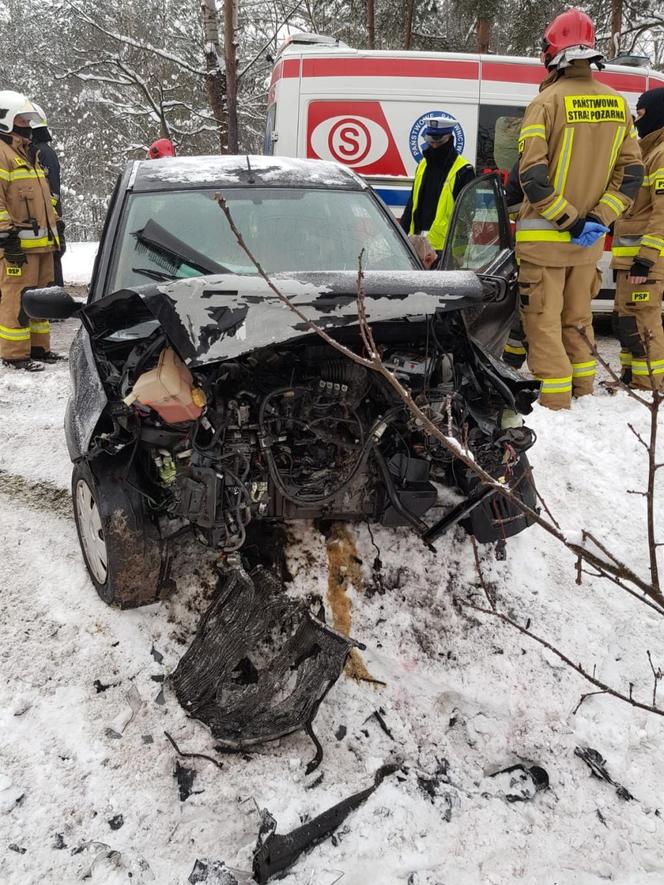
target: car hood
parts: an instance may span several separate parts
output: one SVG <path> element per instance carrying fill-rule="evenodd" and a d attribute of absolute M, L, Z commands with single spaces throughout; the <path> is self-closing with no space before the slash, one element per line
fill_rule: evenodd
<path fill-rule="evenodd" d="M 146 328 L 157 321 L 174 347 L 188 365 L 194 366 L 238 357 L 258 348 L 281 343 L 311 334 L 306 319 L 329 331 L 358 324 L 357 301 L 357 272 L 274 274 L 271 278 L 278 289 L 300 311 L 301 317 L 282 302 L 262 278 L 229 274 L 194 278 L 121 290 L 83 308 L 86 324 L 93 339 L 111 337 L 127 338 L 144 337 Z M 481 280 L 472 272 L 422 271 L 380 272 L 365 272 L 363 287 L 367 319 L 373 323 L 418 317 L 480 305 L 484 298 Z"/>

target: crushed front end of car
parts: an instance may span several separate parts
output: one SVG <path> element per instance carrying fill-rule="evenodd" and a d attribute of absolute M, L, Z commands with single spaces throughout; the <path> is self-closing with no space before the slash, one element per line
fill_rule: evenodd
<path fill-rule="evenodd" d="M 459 521 L 483 543 L 508 537 L 528 526 L 528 520 L 511 501 L 485 488 L 449 448 L 425 432 L 404 401 L 381 375 L 351 361 L 315 334 L 260 279 L 220 275 L 119 292 L 84 310 L 97 367 L 108 402 L 86 444 L 88 458 L 133 446 L 144 492 L 164 530 L 187 523 L 202 542 L 228 553 L 241 549 L 250 520 L 367 519 L 391 526 L 410 525 L 429 541 Z M 442 432 L 467 446 L 477 463 L 510 488 L 532 509 L 536 500 L 525 453 L 534 438 L 521 419 L 535 397 L 535 386 L 486 353 L 466 332 L 464 310 L 482 300 L 481 284 L 473 273 L 372 273 L 365 275 L 365 307 L 383 363 Z M 277 285 L 301 313 L 340 342 L 362 354 L 353 273 L 323 273 L 274 278 Z M 440 488 L 456 490 L 458 501 L 452 508 Z"/>

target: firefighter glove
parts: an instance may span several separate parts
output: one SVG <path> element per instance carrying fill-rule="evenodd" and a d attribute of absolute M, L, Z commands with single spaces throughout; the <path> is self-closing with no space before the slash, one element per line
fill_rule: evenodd
<path fill-rule="evenodd" d="M 643 278 L 647 278 L 650 272 L 651 268 L 650 262 L 647 262 L 640 259 L 635 259 L 629 271 L 629 277 Z"/>
<path fill-rule="evenodd" d="M 66 242 L 64 234 L 65 228 L 65 223 L 60 218 L 57 222 L 57 231 L 60 245 L 59 250 L 60 255 L 64 255 L 66 251 Z"/>
<path fill-rule="evenodd" d="M 21 246 L 19 237 L 17 231 L 12 231 L 7 237 L 3 245 L 4 251 L 4 256 L 7 262 L 16 266 L 22 266 L 26 263 L 27 259 L 26 255 Z"/>
<path fill-rule="evenodd" d="M 581 233 L 576 236 L 572 236 L 571 243 L 585 247 L 589 247 L 593 245 L 603 236 L 608 232 L 608 228 L 598 222 L 585 220 Z"/>

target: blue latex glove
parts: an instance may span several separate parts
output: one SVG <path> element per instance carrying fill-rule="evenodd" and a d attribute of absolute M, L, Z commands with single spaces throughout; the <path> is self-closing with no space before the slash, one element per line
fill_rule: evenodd
<path fill-rule="evenodd" d="M 584 247 L 589 247 L 593 245 L 603 236 L 609 232 L 609 229 L 600 223 L 592 221 L 585 221 L 582 232 L 576 237 L 572 237 L 571 242 L 576 245 Z"/>

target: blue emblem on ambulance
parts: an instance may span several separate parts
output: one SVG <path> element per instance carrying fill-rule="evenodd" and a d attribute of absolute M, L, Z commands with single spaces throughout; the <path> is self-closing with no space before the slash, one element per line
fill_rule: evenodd
<path fill-rule="evenodd" d="M 418 164 L 422 159 L 422 148 L 424 145 L 424 138 L 422 134 L 425 127 L 423 122 L 429 117 L 441 117 L 451 119 L 455 119 L 453 115 L 444 111 L 436 110 L 431 110 L 419 117 L 412 126 L 409 137 L 409 148 L 414 159 Z M 465 144 L 465 137 L 461 125 L 457 124 L 453 130 L 454 146 L 457 153 L 462 154 Z"/>

